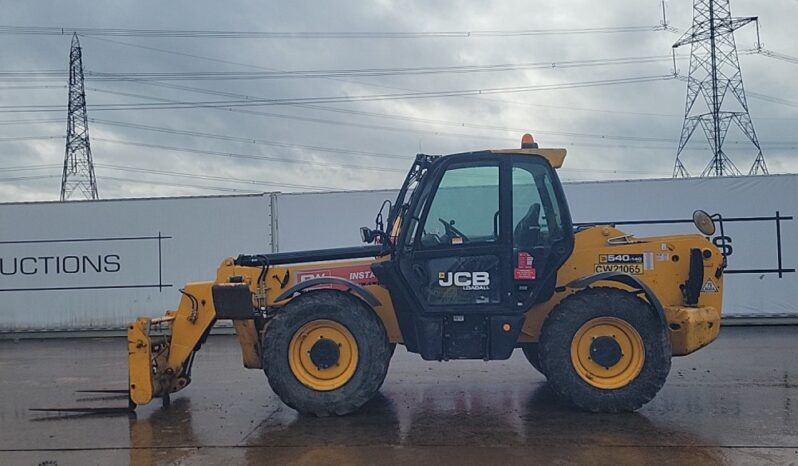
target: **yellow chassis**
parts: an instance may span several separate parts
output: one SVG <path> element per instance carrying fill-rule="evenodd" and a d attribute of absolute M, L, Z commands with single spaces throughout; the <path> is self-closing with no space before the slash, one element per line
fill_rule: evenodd
<path fill-rule="evenodd" d="M 543 322 L 561 300 L 580 289 L 567 286 L 577 280 L 602 271 L 615 270 L 629 272 L 648 286 L 661 306 L 669 331 L 673 356 L 686 355 L 712 342 L 719 333 L 723 281 L 721 273 L 722 257 L 716 247 L 703 236 L 691 235 L 633 238 L 612 227 L 597 226 L 583 230 L 575 234 L 575 250 L 559 271 L 557 291 L 549 301 L 531 307 L 527 312 L 519 343 L 537 342 Z M 129 373 L 130 399 L 137 404 L 145 404 L 158 397 L 166 397 L 190 384 L 189 368 L 192 357 L 217 318 L 212 289 L 214 285 L 231 283 L 233 277 L 248 286 L 255 307 L 263 310 L 279 308 L 290 302 L 290 297 L 278 302 L 276 297 L 297 284 L 299 272 L 339 266 L 367 266 L 384 258 L 273 266 L 264 278 L 261 267 L 237 267 L 231 257 L 219 266 L 215 281 L 186 284 L 178 309 L 156 319 L 139 318 L 128 327 Z M 234 325 L 241 347 L 244 366 L 248 368 L 261 368 L 261 340 L 268 337 L 268 324 L 259 335 L 254 320 L 235 320 Z M 686 306 L 679 285 L 688 280 L 686 264 L 694 247 L 708 252 L 703 261 L 706 291 L 701 293 L 697 305 Z M 390 343 L 402 343 L 402 336 L 388 289 L 374 283 L 364 286 L 381 304 L 372 308 L 383 322 Z M 629 286 L 613 281 L 600 281 L 590 286 L 606 286 L 632 290 Z M 622 260 L 627 256 L 646 257 L 643 263 L 635 264 Z"/>

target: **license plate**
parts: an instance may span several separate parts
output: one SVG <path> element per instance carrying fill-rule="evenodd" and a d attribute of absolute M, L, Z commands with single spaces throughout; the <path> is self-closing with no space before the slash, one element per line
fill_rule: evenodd
<path fill-rule="evenodd" d="M 597 264 L 595 267 L 595 273 L 608 272 L 620 272 L 633 275 L 642 275 L 644 270 L 643 268 L 643 264 Z"/>

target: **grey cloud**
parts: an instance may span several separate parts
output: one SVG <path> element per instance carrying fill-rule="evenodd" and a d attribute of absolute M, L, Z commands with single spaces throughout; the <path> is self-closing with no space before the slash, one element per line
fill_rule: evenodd
<path fill-rule="evenodd" d="M 325 164 L 357 164 L 403 171 L 416 151 L 439 153 L 517 145 L 522 133 L 440 125 L 285 106 L 246 109 L 349 124 L 328 124 L 209 109 L 92 112 L 92 104 L 146 101 L 104 93 L 98 89 L 186 101 L 211 100 L 217 97 L 134 83 L 86 81 L 90 117 L 165 128 L 398 155 L 406 158 L 381 158 L 190 137 L 91 123 L 91 135 L 101 197 L 199 194 L 215 192 L 195 188 L 120 182 L 116 178 L 251 190 L 302 190 L 291 188 L 117 171 L 102 166 L 129 166 L 218 177 L 352 189 L 391 188 L 401 182 L 402 174 L 220 157 L 122 145 L 100 141 L 105 139 L 303 160 Z M 370 2 L 207 2 L 110 1 L 106 2 L 2 2 L 3 24 L 92 27 L 295 31 L 367 31 L 482 30 L 656 25 L 661 20 L 659 2 L 565 0 L 556 2 L 434 2 Z M 332 108 L 541 131 L 536 137 L 544 145 L 566 145 L 571 154 L 562 175 L 567 179 L 634 178 L 668 176 L 673 166 L 686 86 L 677 80 L 651 83 L 486 96 L 328 104 Z M 251 65 L 237 66 L 118 44 L 99 38 L 81 37 L 86 70 L 114 72 L 302 69 L 464 65 L 577 60 L 592 58 L 667 55 L 678 34 L 653 32 L 625 34 L 396 40 L 330 40 L 157 39 L 122 37 L 111 40 Z M 399 77 L 188 82 L 184 85 L 267 98 L 377 94 L 406 89 L 422 90 L 465 89 L 589 81 L 670 73 L 668 61 L 636 65 Z M 772 171 L 793 172 L 798 168 L 792 157 L 794 147 L 779 143 L 795 141 L 796 108 L 749 98 L 752 115 Z M 0 69 L 66 69 L 69 36 L 0 36 Z M 760 15 L 766 47 L 797 56 L 790 34 L 798 3 L 732 0 L 736 15 Z M 794 65 L 759 56 L 742 56 L 743 73 L 747 90 L 795 101 Z M 64 141 L 0 143 L 1 168 L 39 164 L 61 165 Z M 0 201 L 56 199 L 59 191 L 59 178 L 0 182 Z M 66 105 L 66 89 L 0 91 L 0 105 Z M 0 125 L 0 136 L 64 134 L 64 122 L 32 125 Z M 670 24 L 685 29 L 691 21 L 691 1 L 668 1 Z M 710 157 L 702 140 L 695 138 L 684 160 L 691 172 L 699 172 Z M 647 137 L 669 140 L 661 142 L 618 141 L 549 134 L 544 131 Z M 744 170 L 752 163 L 754 154 L 729 146 L 730 157 Z M 60 174 L 58 167 L 39 171 L 0 172 L 0 178 Z M 751 47 L 753 31 L 739 31 L 740 48 Z M 46 115 L 3 114 L 0 119 L 41 118 Z"/>

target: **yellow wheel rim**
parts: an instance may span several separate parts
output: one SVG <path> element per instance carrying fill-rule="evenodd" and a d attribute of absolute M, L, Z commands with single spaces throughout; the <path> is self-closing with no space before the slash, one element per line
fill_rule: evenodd
<path fill-rule="evenodd" d="M 641 337 L 634 327 L 624 320 L 614 317 L 598 317 L 586 322 L 576 333 L 571 344 L 571 360 L 574 368 L 581 378 L 590 385 L 602 389 L 615 389 L 623 387 L 630 383 L 638 376 L 642 369 L 645 361 L 645 348 Z"/>
<path fill-rule="evenodd" d="M 289 362 L 292 373 L 302 384 L 314 390 L 321 391 L 327 391 L 334 390 L 344 385 L 349 381 L 356 371 L 358 359 L 358 352 L 356 340 L 346 327 L 336 321 L 328 320 L 314 320 L 303 325 L 293 336 L 289 344 Z"/>

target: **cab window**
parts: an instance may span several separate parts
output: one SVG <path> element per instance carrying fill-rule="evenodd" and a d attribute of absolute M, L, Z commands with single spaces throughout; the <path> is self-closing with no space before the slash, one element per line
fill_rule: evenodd
<path fill-rule="evenodd" d="M 430 205 L 420 237 L 421 246 L 430 247 L 446 244 L 455 245 L 479 242 L 494 242 L 498 240 L 499 230 L 499 165 L 480 166 L 452 167 L 445 172 Z"/>
<path fill-rule="evenodd" d="M 513 223 L 514 227 L 513 238 L 514 247 L 523 250 L 531 250 L 536 247 L 543 246 L 549 246 L 554 242 L 562 238 L 562 222 L 555 190 L 549 167 L 539 163 L 520 162 L 513 165 L 512 174 L 513 193 L 512 198 Z"/>

